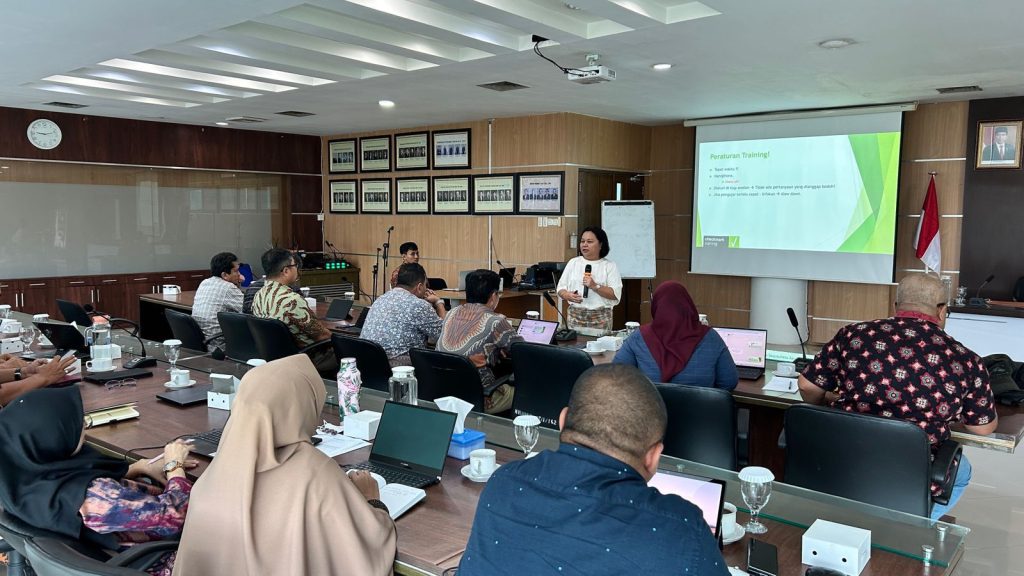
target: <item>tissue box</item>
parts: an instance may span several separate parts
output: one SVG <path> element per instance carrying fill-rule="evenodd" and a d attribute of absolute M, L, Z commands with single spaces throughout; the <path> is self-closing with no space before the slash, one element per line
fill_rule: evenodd
<path fill-rule="evenodd" d="M 208 408 L 224 410 L 230 411 L 236 395 L 235 393 L 228 394 L 209 391 L 207 393 Z"/>
<path fill-rule="evenodd" d="M 0 342 L 0 353 L 18 354 L 24 352 L 24 345 L 18 337 L 13 337 L 9 338 L 3 338 Z"/>
<path fill-rule="evenodd" d="M 239 380 L 232 375 L 211 373 L 210 377 L 212 388 L 207 394 L 208 407 L 216 409 L 226 410 L 230 411 L 238 390 Z"/>
<path fill-rule="evenodd" d="M 605 351 L 616 351 L 620 349 L 623 342 L 622 338 L 615 336 L 601 336 L 597 340 Z"/>
<path fill-rule="evenodd" d="M 448 456 L 461 460 L 468 460 L 472 451 L 478 449 L 484 448 L 486 436 L 483 432 L 466 428 L 463 433 L 457 434 L 453 434 L 448 451 Z"/>
<path fill-rule="evenodd" d="M 870 531 L 819 519 L 802 535 L 802 563 L 806 565 L 834 569 L 848 576 L 858 576 L 870 559 L 871 535 Z"/>
<path fill-rule="evenodd" d="M 344 435 L 355 438 L 367 441 L 372 441 L 375 437 L 378 427 L 381 415 L 379 412 L 365 410 L 351 415 L 347 415 L 344 419 Z"/>

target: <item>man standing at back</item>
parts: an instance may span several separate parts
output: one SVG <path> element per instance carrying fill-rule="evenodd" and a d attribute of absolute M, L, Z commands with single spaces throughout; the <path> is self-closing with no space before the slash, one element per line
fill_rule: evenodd
<path fill-rule="evenodd" d="M 407 264 L 418 263 L 420 258 L 418 246 L 415 242 L 405 242 L 400 245 L 400 253 L 402 260 L 402 264 Z M 390 276 L 389 283 L 389 288 L 394 289 L 398 284 L 398 276 L 401 265 L 398 265 L 393 271 Z"/>
<path fill-rule="evenodd" d="M 408 352 L 411 348 L 424 346 L 428 340 L 435 340 L 439 337 L 446 312 L 443 303 L 428 290 L 425 270 L 417 263 L 406 263 L 399 266 L 396 286 L 377 299 L 371 306 L 360 334 L 361 338 L 376 342 L 382 346 L 388 355 L 391 367 L 411 365 Z"/>
<path fill-rule="evenodd" d="M 969 432 L 986 435 L 996 431 L 997 419 L 988 373 L 978 356 L 944 332 L 947 311 L 945 289 L 939 278 L 917 273 L 906 276 L 897 287 L 896 315 L 890 318 L 852 324 L 842 328 L 807 367 L 799 379 L 800 392 L 805 402 L 830 406 L 842 410 L 910 421 L 926 432 L 933 452 L 950 436 L 950 425 L 961 421 Z M 972 470 L 967 458 L 963 455 L 948 505 L 933 505 L 931 518 L 938 519 L 954 506 L 968 485 Z M 933 494 L 940 488 L 933 484 Z"/>
<path fill-rule="evenodd" d="M 664 495 L 646 484 L 657 470 L 667 419 L 665 406 L 657 390 L 638 368 L 625 365 L 603 365 L 588 369 L 576 382 L 567 407 L 560 413 L 561 445 L 557 451 L 544 451 L 530 459 L 507 463 L 492 475 L 479 499 L 472 532 L 459 569 L 460 576 L 539 574 L 617 574 L 726 576 L 730 573 L 699 507 L 674 495 Z"/>
<path fill-rule="evenodd" d="M 242 312 L 243 293 L 239 287 L 242 280 L 237 256 L 229 252 L 221 252 L 212 257 L 210 265 L 211 276 L 200 283 L 195 296 L 192 312 L 192 316 L 203 331 L 205 338 L 208 339 L 221 332 L 217 316 L 220 311 L 235 312 Z M 217 346 L 211 342 L 207 348 L 211 350 Z"/>

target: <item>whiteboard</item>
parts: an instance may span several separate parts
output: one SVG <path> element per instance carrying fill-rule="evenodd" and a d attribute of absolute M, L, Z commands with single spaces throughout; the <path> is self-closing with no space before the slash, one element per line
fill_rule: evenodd
<path fill-rule="evenodd" d="M 655 231 L 654 204 L 650 201 L 604 201 L 602 205 L 602 227 L 608 236 L 610 249 L 608 259 L 615 262 L 622 278 L 654 278 L 656 274 Z"/>

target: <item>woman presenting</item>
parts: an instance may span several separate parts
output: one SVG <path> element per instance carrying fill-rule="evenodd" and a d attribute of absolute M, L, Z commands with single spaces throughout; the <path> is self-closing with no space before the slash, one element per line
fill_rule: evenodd
<path fill-rule="evenodd" d="M 610 250 L 607 234 L 601 228 L 592 226 L 584 229 L 580 235 L 579 248 L 579 255 L 568 262 L 560 278 L 557 288 L 558 296 L 569 303 L 568 316 L 569 327 L 587 335 L 604 335 L 612 331 L 612 308 L 620 302 L 622 281 L 615 263 L 605 258 Z"/>

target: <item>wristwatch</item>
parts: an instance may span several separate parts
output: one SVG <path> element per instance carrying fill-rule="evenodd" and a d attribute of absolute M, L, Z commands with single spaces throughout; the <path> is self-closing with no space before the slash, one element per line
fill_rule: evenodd
<path fill-rule="evenodd" d="M 23 379 L 22 367 L 21 369 L 20 367 L 14 370 L 14 379 L 15 381 L 19 381 Z"/>
<path fill-rule="evenodd" d="M 176 460 L 170 460 L 164 465 L 163 470 L 165 474 L 169 474 L 182 467 L 182 463 Z"/>

